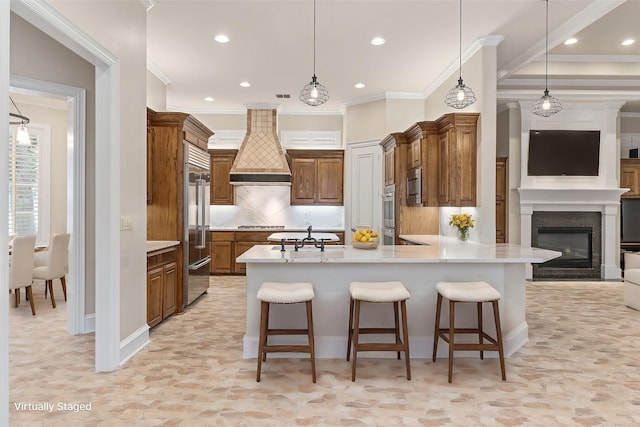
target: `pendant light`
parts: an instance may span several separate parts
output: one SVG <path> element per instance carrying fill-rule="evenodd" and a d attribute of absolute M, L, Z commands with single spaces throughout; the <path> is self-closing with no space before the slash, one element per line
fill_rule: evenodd
<path fill-rule="evenodd" d="M 10 100 L 14 107 L 18 112 L 18 114 L 13 113 L 9 113 L 9 117 L 14 117 L 20 119 L 20 121 L 9 121 L 9 124 L 20 125 L 16 134 L 16 139 L 19 145 L 25 146 L 31 144 L 30 137 L 26 125 L 30 122 L 29 118 L 23 115 L 11 97 L 10 96 Z"/>
<path fill-rule="evenodd" d="M 559 100 L 549 94 L 548 87 L 548 21 L 549 11 L 548 0 L 545 0 L 546 4 L 545 51 L 545 86 L 544 95 L 537 100 L 532 109 L 532 113 L 544 117 L 548 117 L 562 110 L 562 106 Z"/>
<path fill-rule="evenodd" d="M 315 54 L 316 44 L 316 1 L 314 0 L 313 5 L 313 15 L 314 19 L 313 24 L 313 76 L 311 82 L 304 87 L 300 94 L 299 100 L 311 106 L 318 106 L 324 104 L 329 98 L 329 94 L 326 88 L 322 84 L 318 82 L 315 72 L 316 52 Z"/>
<path fill-rule="evenodd" d="M 460 18 L 459 27 L 460 31 L 459 38 L 459 75 L 458 84 L 448 92 L 445 99 L 445 103 L 449 106 L 458 109 L 463 109 L 472 104 L 476 101 L 476 97 L 472 89 L 464 84 L 461 76 L 462 52 L 462 0 L 460 0 L 459 10 L 460 12 Z"/>

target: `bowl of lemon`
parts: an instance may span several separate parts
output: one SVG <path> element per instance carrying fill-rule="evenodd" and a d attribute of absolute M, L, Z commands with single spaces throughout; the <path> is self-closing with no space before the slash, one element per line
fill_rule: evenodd
<path fill-rule="evenodd" d="M 369 229 L 356 229 L 352 235 L 352 247 L 360 249 L 376 249 L 379 243 L 380 238 L 378 233 Z"/>

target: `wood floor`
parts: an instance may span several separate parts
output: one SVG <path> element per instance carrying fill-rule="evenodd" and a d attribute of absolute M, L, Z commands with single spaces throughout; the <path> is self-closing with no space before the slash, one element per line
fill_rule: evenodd
<path fill-rule="evenodd" d="M 34 287 L 37 315 L 32 317 L 28 303 L 23 302 L 17 309 L 10 305 L 10 426 L 17 426 L 324 426 L 627 426 L 640 424 L 640 313 L 622 305 L 622 283 L 535 282 L 527 285 L 527 319 L 530 329 L 530 341 L 515 355 L 506 360 L 507 382 L 501 381 L 497 358 L 464 357 L 455 360 L 453 384 L 447 382 L 447 360 L 412 359 L 412 380 L 407 382 L 404 361 L 389 359 L 359 359 L 357 381 L 350 382 L 350 364 L 344 360 L 317 360 L 317 384 L 312 383 L 307 359 L 268 359 L 263 365 L 261 383 L 255 381 L 256 359 L 240 359 L 244 326 L 244 278 L 233 277 L 212 277 L 209 292 L 183 315 L 172 318 L 151 331 L 151 344 L 114 373 L 95 373 L 93 365 L 94 350 L 93 335 L 71 336 L 65 332 L 65 305 L 59 284 L 54 286 L 59 308 L 52 309 L 40 286 Z"/>

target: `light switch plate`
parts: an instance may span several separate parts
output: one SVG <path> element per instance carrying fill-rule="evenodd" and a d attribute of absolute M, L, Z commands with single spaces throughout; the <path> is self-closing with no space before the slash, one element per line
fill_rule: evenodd
<path fill-rule="evenodd" d="M 130 216 L 121 216 L 120 221 L 120 230 L 131 230 L 132 228 L 132 217 Z"/>

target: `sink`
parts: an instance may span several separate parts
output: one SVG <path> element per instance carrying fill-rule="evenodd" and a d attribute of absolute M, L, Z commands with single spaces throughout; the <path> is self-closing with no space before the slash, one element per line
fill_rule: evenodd
<path fill-rule="evenodd" d="M 320 253 L 321 251 L 320 249 L 313 246 L 305 245 L 306 247 L 298 248 L 298 252 L 316 252 Z M 346 249 L 344 245 L 325 245 L 325 252 L 329 251 L 342 250 Z M 295 245 L 285 245 L 285 250 L 295 252 Z M 279 245 L 272 246 L 272 250 L 276 250 L 281 251 L 281 246 Z"/>

